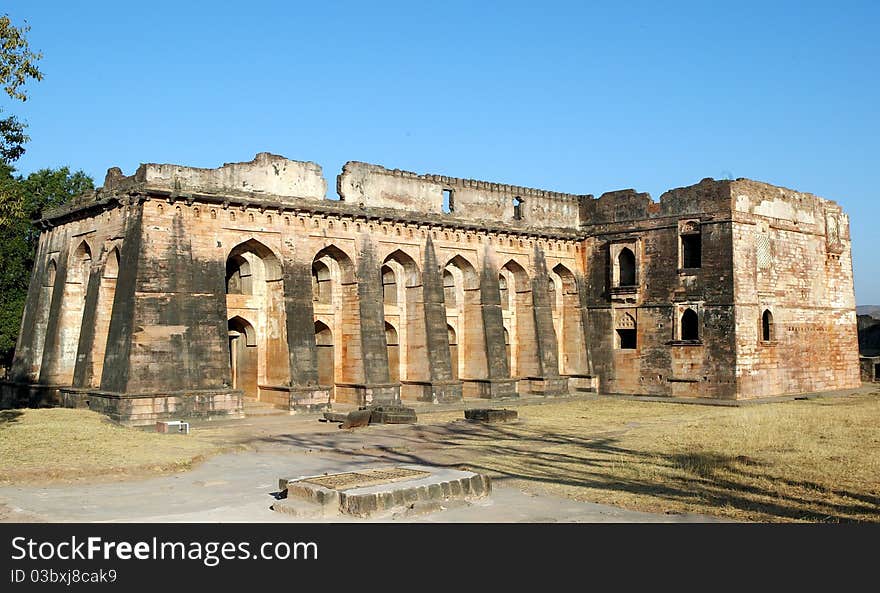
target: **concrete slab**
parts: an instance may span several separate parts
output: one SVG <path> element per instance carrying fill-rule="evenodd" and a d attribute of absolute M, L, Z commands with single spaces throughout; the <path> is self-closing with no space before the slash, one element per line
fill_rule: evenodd
<path fill-rule="evenodd" d="M 281 503 L 276 510 L 289 513 L 292 509 L 301 515 L 308 510 L 301 505 L 297 505 L 292 501 L 302 501 L 322 508 L 313 512 L 324 517 L 339 513 L 362 517 L 368 517 L 374 514 L 404 509 L 416 503 L 472 500 L 487 496 L 491 490 L 491 483 L 488 477 L 475 472 L 422 465 L 389 465 L 348 472 L 299 477 L 294 479 L 281 479 L 279 486 L 286 487 L 287 499 L 291 504 Z"/>

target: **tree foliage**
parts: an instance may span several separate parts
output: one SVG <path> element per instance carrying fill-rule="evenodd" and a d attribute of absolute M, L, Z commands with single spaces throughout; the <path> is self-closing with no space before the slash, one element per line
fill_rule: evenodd
<path fill-rule="evenodd" d="M 25 87 L 28 80 L 42 81 L 43 75 L 35 63 L 43 57 L 41 53 L 31 51 L 25 35 L 30 30 L 30 26 L 15 27 L 7 15 L 1 15 L 0 20 L 0 84 L 7 95 L 12 99 L 24 102 L 28 98 Z M 9 164 L 20 158 L 24 152 L 24 145 L 30 138 L 24 133 L 25 124 L 12 115 L 0 119 L 0 161 Z M 0 107 L 0 114 L 4 111 Z"/>
<path fill-rule="evenodd" d="M 11 361 L 21 321 L 40 230 L 31 221 L 41 218 L 46 210 L 62 205 L 73 197 L 94 188 L 93 180 L 81 171 L 71 173 L 68 167 L 56 169 L 43 169 L 32 173 L 26 177 L 16 176 L 12 167 L 0 162 L 0 365 L 7 366 Z"/>

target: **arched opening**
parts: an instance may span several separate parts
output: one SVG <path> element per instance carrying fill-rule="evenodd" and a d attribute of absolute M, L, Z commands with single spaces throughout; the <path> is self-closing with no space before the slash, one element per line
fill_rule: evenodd
<path fill-rule="evenodd" d="M 48 267 L 46 272 L 45 279 L 43 286 L 48 287 L 54 287 L 57 270 L 57 266 L 54 260 L 50 260 Z"/>
<path fill-rule="evenodd" d="M 503 316 L 507 319 L 508 323 L 512 365 L 510 369 L 511 376 L 525 377 L 534 376 L 540 376 L 541 372 L 536 345 L 537 339 L 533 307 L 533 298 L 530 279 L 524 267 L 515 261 L 510 259 L 502 268 L 500 274 L 507 279 L 506 283 L 509 305 L 509 311 L 502 311 Z"/>
<path fill-rule="evenodd" d="M 634 317 L 628 313 L 624 313 L 618 319 L 616 326 L 616 332 L 617 336 L 616 341 L 617 348 L 623 350 L 637 349 L 637 325 Z"/>
<path fill-rule="evenodd" d="M 508 368 L 511 369 L 511 373 L 512 375 L 513 364 L 512 357 L 512 353 L 510 339 L 510 335 L 507 328 L 503 328 L 504 339 L 506 355 L 508 363 Z"/>
<path fill-rule="evenodd" d="M 398 333 L 394 326 L 385 321 L 385 331 L 387 347 L 389 367 L 389 378 L 391 382 L 400 382 L 400 353 Z"/>
<path fill-rule="evenodd" d="M 547 290 L 548 298 L 551 309 L 555 315 L 558 310 L 557 294 L 556 287 L 556 283 L 552 277 L 549 277 L 547 284 Z"/>
<path fill-rule="evenodd" d="M 334 341 L 333 356 L 333 377 L 334 383 L 333 396 L 334 401 L 350 403 L 358 403 L 357 394 L 350 384 L 362 382 L 362 362 L 359 351 L 355 345 L 360 343 L 360 318 L 353 260 L 343 251 L 334 245 L 328 245 L 318 251 L 312 261 L 314 311 L 316 320 L 327 326 Z"/>
<path fill-rule="evenodd" d="M 113 248 L 108 255 L 105 263 L 103 277 L 109 279 L 114 279 L 118 278 L 119 268 L 119 256 L 117 248 Z"/>
<path fill-rule="evenodd" d="M 681 340 L 686 341 L 697 341 L 700 339 L 699 330 L 699 319 L 697 313 L 689 308 L 682 313 L 681 320 Z"/>
<path fill-rule="evenodd" d="M 502 310 L 510 310 L 510 297 L 508 289 L 508 284 L 506 276 L 503 273 L 499 275 L 499 290 L 501 306 Z"/>
<path fill-rule="evenodd" d="M 332 331 L 326 324 L 321 321 L 316 321 L 314 327 L 317 350 L 318 384 L 322 386 L 329 386 L 332 392 L 335 387 L 335 349 Z"/>
<path fill-rule="evenodd" d="M 456 329 L 457 363 L 452 359 L 453 373 L 463 382 L 463 393 L 465 397 L 474 397 L 480 394 L 480 380 L 488 378 L 488 359 L 485 339 L 482 306 L 482 292 L 476 268 L 468 259 L 459 254 L 451 258 L 443 268 L 454 278 L 456 308 L 452 308 L 447 300 L 447 323 Z"/>
<path fill-rule="evenodd" d="M 45 368 L 41 369 L 41 382 L 59 385 L 72 385 L 73 381 L 83 317 L 86 293 L 92 264 L 92 250 L 84 239 L 69 257 L 63 292 L 59 318 L 57 340 L 54 347 L 54 359 L 50 358 Z"/>
<path fill-rule="evenodd" d="M 458 379 L 459 375 L 458 347 L 457 334 L 451 325 L 447 324 L 448 341 L 449 345 L 451 362 L 452 374 L 452 379 Z"/>
<path fill-rule="evenodd" d="M 249 295 L 253 294 L 253 286 L 250 263 L 240 253 L 229 257 L 226 263 L 226 294 L 240 294 Z"/>
<path fill-rule="evenodd" d="M 320 261 L 314 261 L 312 267 L 312 280 L 313 298 L 314 302 L 321 304 L 331 304 L 333 295 L 331 272 L 327 264 Z"/>
<path fill-rule="evenodd" d="M 239 374 L 243 377 L 239 382 L 248 397 L 256 397 L 267 402 L 283 405 L 287 403 L 279 388 L 289 385 L 291 379 L 286 330 L 286 316 L 280 259 L 270 247 L 255 239 L 249 239 L 233 247 L 226 258 L 227 319 L 239 317 L 246 320 L 253 339 L 247 346 L 241 346 L 242 341 L 237 342 L 241 356 Z M 253 366 L 255 373 L 250 373 Z"/>
<path fill-rule="evenodd" d="M 452 273 L 448 269 L 444 269 L 443 274 L 444 296 L 445 306 L 448 308 L 455 309 L 458 305 L 458 300 L 456 288 L 455 279 Z"/>
<path fill-rule="evenodd" d="M 258 399 L 258 353 L 256 333 L 252 324 L 241 317 L 237 316 L 228 321 L 228 332 L 230 352 L 230 363 L 232 374 L 232 385 L 234 389 L 241 390 L 247 398 Z"/>
<path fill-rule="evenodd" d="M 381 278 L 383 289 L 383 302 L 387 305 L 398 305 L 397 282 L 395 273 L 393 269 L 387 265 L 383 265 L 381 268 Z"/>
<path fill-rule="evenodd" d="M 762 324 L 761 322 L 762 331 L 761 333 L 763 341 L 768 342 L 773 340 L 773 318 L 772 313 L 768 310 L 764 310 L 762 317 Z"/>
<path fill-rule="evenodd" d="M 117 248 L 113 247 L 106 256 L 103 272 L 99 288 L 98 301 L 95 313 L 95 335 L 92 347 L 91 368 L 88 378 L 89 385 L 93 387 L 99 387 L 102 375 L 113 305 L 119 271 L 119 253 Z"/>
<path fill-rule="evenodd" d="M 620 252 L 618 256 L 618 286 L 632 286 L 636 284 L 636 263 L 634 253 L 628 248 L 624 247 Z"/>
<path fill-rule="evenodd" d="M 557 286 L 557 292 L 555 296 L 556 308 L 554 312 L 554 322 L 558 338 L 559 368 L 560 373 L 564 375 L 584 375 L 589 374 L 589 364 L 583 329 L 581 308 L 576 279 L 572 271 L 562 264 L 558 264 L 552 268 L 552 276 Z"/>

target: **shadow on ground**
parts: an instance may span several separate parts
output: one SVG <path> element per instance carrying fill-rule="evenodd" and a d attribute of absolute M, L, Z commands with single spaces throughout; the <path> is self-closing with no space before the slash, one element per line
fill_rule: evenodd
<path fill-rule="evenodd" d="M 813 482 L 792 480 L 755 459 L 710 452 L 673 454 L 635 449 L 622 444 L 623 431 L 586 437 L 534 428 L 522 423 L 486 425 L 457 421 L 441 425 L 415 425 L 404 427 L 378 427 L 335 433 L 283 434 L 258 438 L 251 442 L 371 456 L 378 460 L 462 468 L 486 473 L 497 481 L 516 481 L 564 488 L 566 495 L 582 500 L 596 499 L 590 492 L 613 493 L 622 501 L 637 496 L 659 508 L 724 515 L 761 521 L 855 522 L 860 521 L 880 521 L 880 497 L 839 488 L 831 489 Z M 597 502 L 610 502 L 602 496 Z"/>

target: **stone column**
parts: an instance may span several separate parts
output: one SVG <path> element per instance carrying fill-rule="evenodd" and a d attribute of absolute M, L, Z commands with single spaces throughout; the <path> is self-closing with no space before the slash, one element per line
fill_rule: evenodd
<path fill-rule="evenodd" d="M 51 303 L 40 303 L 43 290 L 43 285 L 48 263 L 48 255 L 49 231 L 43 231 L 40 236 L 35 261 L 33 273 L 30 280 L 23 316 L 22 324 L 18 338 L 11 370 L 10 379 L 16 383 L 30 383 L 36 380 L 39 371 L 41 360 L 36 360 L 36 356 L 43 354 L 36 352 L 38 341 L 44 339 L 44 336 L 38 336 L 36 327 L 40 309 L 44 307 L 49 308 Z"/>
<path fill-rule="evenodd" d="M 318 383 L 318 362 L 315 335 L 314 307 L 311 280 L 311 261 L 301 261 L 285 254 L 283 265 L 284 305 L 286 320 L 286 330 L 290 370 L 290 409 L 306 409 L 329 406 L 330 391 L 326 388 L 322 389 Z"/>
<path fill-rule="evenodd" d="M 510 371 L 506 351 L 498 274 L 498 270 L 493 261 L 492 255 L 487 247 L 483 260 L 483 264 L 480 277 L 480 303 L 485 341 L 487 361 L 487 377 L 480 396 L 487 398 L 516 397 L 516 381 L 510 377 Z"/>
<path fill-rule="evenodd" d="M 424 306 L 425 339 L 430 378 L 430 398 L 424 398 L 434 402 L 458 401 L 462 399 L 462 381 L 453 380 L 452 368 L 449 345 L 443 281 L 437 261 L 432 238 L 428 234 L 424 255 L 422 279 L 422 290 Z"/>
<path fill-rule="evenodd" d="M 224 415 L 241 416 L 242 393 L 232 389 L 225 295 L 225 261 L 221 258 L 195 255 L 179 213 L 171 216 L 153 212 L 147 222 L 145 208 L 154 206 L 147 203 L 138 206 L 127 226 L 121 259 L 100 393 L 89 395 L 90 407 L 126 422 L 141 423 L 161 417 Z M 171 232 L 147 230 L 154 226 L 161 228 L 171 223 Z"/>
<path fill-rule="evenodd" d="M 532 281 L 532 297 L 538 368 L 540 375 L 536 377 L 530 378 L 530 392 L 546 395 L 553 395 L 564 394 L 568 392 L 568 379 L 559 375 L 558 348 L 548 291 L 549 277 L 543 251 L 537 244 L 534 250 L 534 273 Z"/>
<path fill-rule="evenodd" d="M 389 365 L 385 332 L 384 296 L 380 273 L 380 266 L 375 254 L 375 249 L 368 235 L 364 234 L 362 241 L 362 248 L 358 258 L 357 273 L 357 283 L 360 317 L 361 356 L 363 367 L 363 393 L 364 403 L 370 402 L 374 405 L 400 405 L 400 384 L 390 382 Z"/>

